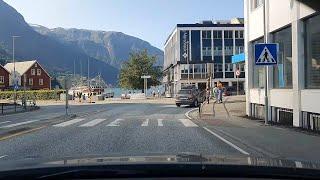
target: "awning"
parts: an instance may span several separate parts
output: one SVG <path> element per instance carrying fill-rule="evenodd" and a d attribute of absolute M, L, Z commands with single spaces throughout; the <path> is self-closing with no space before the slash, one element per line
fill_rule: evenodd
<path fill-rule="evenodd" d="M 243 53 L 235 55 L 232 56 L 232 63 L 238 63 L 246 61 L 245 60 L 245 54 Z"/>

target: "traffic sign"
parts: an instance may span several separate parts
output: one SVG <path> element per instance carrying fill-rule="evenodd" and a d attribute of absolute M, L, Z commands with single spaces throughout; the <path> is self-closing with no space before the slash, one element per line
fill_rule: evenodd
<path fill-rule="evenodd" d="M 266 44 L 260 43 L 262 44 L 255 44 L 255 64 L 258 65 L 273 65 L 277 64 L 278 45 L 277 43 L 270 43 Z"/>
<path fill-rule="evenodd" d="M 20 89 L 19 88 L 19 87 L 16 83 L 14 86 L 15 91 L 16 90 Z"/>
<path fill-rule="evenodd" d="M 151 78 L 151 76 L 149 75 L 147 76 L 141 76 L 141 78 Z"/>
<path fill-rule="evenodd" d="M 241 73 L 239 69 L 237 69 L 235 73 L 237 75 L 235 76 L 240 76 Z"/>

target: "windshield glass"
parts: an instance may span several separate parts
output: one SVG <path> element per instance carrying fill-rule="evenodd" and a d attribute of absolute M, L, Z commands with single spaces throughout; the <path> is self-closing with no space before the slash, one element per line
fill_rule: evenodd
<path fill-rule="evenodd" d="M 181 90 L 177 93 L 180 94 L 191 94 L 191 90 Z"/>
<path fill-rule="evenodd" d="M 151 0 L 41 0 L 0 0 L 0 171 L 4 168 L 20 168 L 18 162 L 35 163 L 46 167 L 48 161 L 63 162 L 67 159 L 87 159 L 68 163 L 99 163 L 99 158 L 104 163 L 123 160 L 138 163 L 149 161 L 184 162 L 205 160 L 209 163 L 222 163 L 218 157 L 232 158 L 228 162 L 254 165 L 266 163 L 272 166 L 290 165 L 303 168 L 306 163 L 320 163 L 320 25 L 319 2 L 296 0 L 285 1 L 269 0 Z"/>

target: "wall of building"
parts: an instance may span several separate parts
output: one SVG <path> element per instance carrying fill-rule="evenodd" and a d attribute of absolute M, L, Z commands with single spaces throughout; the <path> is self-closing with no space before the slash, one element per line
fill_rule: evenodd
<path fill-rule="evenodd" d="M 0 67 L 0 76 L 3 76 L 4 78 L 4 83 L 0 83 L 0 88 L 1 90 L 8 89 L 9 85 L 9 74 L 1 65 Z"/>
<path fill-rule="evenodd" d="M 304 69 L 305 65 L 304 46 L 304 36 L 303 32 L 304 26 L 304 20 L 300 18 L 308 17 L 316 12 L 297 0 L 266 0 L 266 30 L 267 28 L 269 42 L 272 42 L 273 33 L 286 27 L 291 27 L 292 53 L 291 62 L 292 60 L 292 87 L 284 89 L 275 89 L 273 86 L 273 74 L 274 68 L 269 68 L 269 82 L 268 86 L 270 88 L 268 92 L 269 100 L 269 104 L 274 107 L 277 107 L 291 109 L 293 113 L 293 126 L 302 126 L 302 111 L 316 113 L 320 113 L 319 103 L 313 100 L 320 99 L 320 89 L 305 89 L 305 78 Z M 256 75 L 254 73 L 253 46 L 251 42 L 259 38 L 263 37 L 263 5 L 255 9 L 252 6 L 252 0 L 245 0 L 244 4 L 245 6 L 245 45 L 246 63 L 247 81 L 246 85 L 248 90 L 246 94 L 247 104 L 247 114 L 252 116 L 251 104 L 264 104 L 264 88 L 253 88 L 254 79 Z"/>
<path fill-rule="evenodd" d="M 25 74 L 26 80 L 26 88 L 29 89 L 33 90 L 46 89 L 50 89 L 51 80 L 47 73 L 42 68 L 38 63 L 35 63 L 31 68 L 27 70 Z M 21 86 L 24 86 L 24 75 L 22 75 L 21 78 Z M 29 83 L 29 79 L 32 78 L 33 80 L 33 85 L 30 85 Z M 39 79 L 43 79 L 43 85 L 40 85 L 39 83 Z M 41 74 L 39 75 L 37 74 L 37 70 L 39 69 L 41 70 Z M 32 75 L 31 71 L 32 71 L 33 68 L 35 71 L 35 75 Z"/>

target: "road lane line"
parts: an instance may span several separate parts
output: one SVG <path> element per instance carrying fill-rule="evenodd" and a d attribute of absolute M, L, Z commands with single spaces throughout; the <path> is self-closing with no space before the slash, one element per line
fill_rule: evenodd
<path fill-rule="evenodd" d="M 142 124 L 141 126 L 148 126 L 149 122 L 149 119 L 146 119 Z"/>
<path fill-rule="evenodd" d="M 2 155 L 1 157 L 0 155 L 0 159 L 1 159 L 8 156 L 9 155 Z"/>
<path fill-rule="evenodd" d="M 157 119 L 158 125 L 159 126 L 163 126 L 163 119 Z"/>
<path fill-rule="evenodd" d="M 91 127 L 96 125 L 106 120 L 107 119 L 95 119 L 91 121 L 81 125 L 78 127 Z"/>
<path fill-rule="evenodd" d="M 123 121 L 123 119 L 117 119 L 115 120 L 107 125 L 107 126 L 111 127 L 115 127 L 120 126 L 121 121 Z"/>
<path fill-rule="evenodd" d="M 27 124 L 32 123 L 40 120 L 31 120 L 29 121 L 28 121 L 17 123 L 4 126 L 0 127 L 1 128 L 9 128 L 13 127 Z"/>
<path fill-rule="evenodd" d="M 215 136 L 230 146 L 242 153 L 243 154 L 248 155 L 250 154 L 239 147 L 230 142 L 219 135 L 215 133 L 209 129 L 205 127 L 203 127 L 206 131 Z"/>
<path fill-rule="evenodd" d="M 191 121 L 192 120 L 186 119 L 179 119 L 180 122 L 186 127 L 198 127 L 198 125 Z"/>
<path fill-rule="evenodd" d="M 0 141 L 1 141 L 15 137 L 26 134 L 40 130 L 47 127 L 45 124 L 44 126 L 42 126 L 35 128 L 23 131 L 13 134 L 6 136 L 0 137 Z"/>
<path fill-rule="evenodd" d="M 74 120 L 70 120 L 59 124 L 53 125 L 55 127 L 63 127 L 77 123 L 84 120 L 85 119 L 72 119 Z"/>
<path fill-rule="evenodd" d="M 12 121 L 3 121 L 5 122 L 0 122 L 0 124 L 4 124 Z"/>
<path fill-rule="evenodd" d="M 198 109 L 199 108 L 195 108 L 193 109 L 192 109 L 186 112 L 185 115 L 188 119 L 192 120 L 192 119 L 189 114 L 191 112 Z"/>

